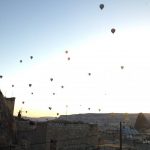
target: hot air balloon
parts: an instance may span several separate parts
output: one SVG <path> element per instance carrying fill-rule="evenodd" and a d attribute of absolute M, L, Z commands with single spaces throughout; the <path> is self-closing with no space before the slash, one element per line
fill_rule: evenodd
<path fill-rule="evenodd" d="M 20 60 L 20 63 L 22 63 L 22 60 Z"/>
<path fill-rule="evenodd" d="M 61 87 L 62 88 L 64 88 L 63 84 Z"/>
<path fill-rule="evenodd" d="M 66 49 L 65 53 L 67 54 L 68 52 Z"/>
<path fill-rule="evenodd" d="M 30 59 L 33 59 L 33 56 L 30 56 Z"/>
<path fill-rule="evenodd" d="M 70 60 L 70 57 L 68 57 L 68 60 Z"/>
<path fill-rule="evenodd" d="M 33 84 L 29 84 L 29 87 L 33 86 L 31 85 Z"/>
<path fill-rule="evenodd" d="M 25 111 L 26 113 L 28 112 L 26 111 Z"/>
<path fill-rule="evenodd" d="M 52 108 L 53 107 L 49 107 L 50 111 Z"/>
<path fill-rule="evenodd" d="M 30 93 L 33 95 L 33 92 Z"/>
<path fill-rule="evenodd" d="M 22 105 L 23 104 L 26 102 L 22 101 Z"/>
<path fill-rule="evenodd" d="M 116 30 L 113 28 L 112 27 L 111 32 L 114 34 Z"/>
<path fill-rule="evenodd" d="M 124 69 L 124 66 L 121 66 L 121 69 Z"/>
<path fill-rule="evenodd" d="M 90 108 L 87 109 L 90 110 Z"/>
<path fill-rule="evenodd" d="M 88 73 L 89 77 L 91 74 L 92 73 Z"/>
<path fill-rule="evenodd" d="M 53 78 L 50 78 L 50 81 L 53 81 Z"/>
<path fill-rule="evenodd" d="M 104 4 L 100 4 L 99 6 L 101 10 L 104 8 Z"/>
<path fill-rule="evenodd" d="M 102 109 L 98 109 L 100 113 L 101 110 Z"/>
<path fill-rule="evenodd" d="M 55 93 L 52 94 L 55 95 Z"/>
<path fill-rule="evenodd" d="M 14 87 L 14 85 L 11 86 Z"/>
<path fill-rule="evenodd" d="M 60 113 L 57 113 L 57 117 L 59 114 Z"/>
<path fill-rule="evenodd" d="M 2 74 L 1 76 L 0 74 L 0 78 L 3 78 Z"/>

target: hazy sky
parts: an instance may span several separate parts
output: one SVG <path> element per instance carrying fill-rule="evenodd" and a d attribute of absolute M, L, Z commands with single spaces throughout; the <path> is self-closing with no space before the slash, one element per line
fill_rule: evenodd
<path fill-rule="evenodd" d="M 20 109 L 29 113 L 22 115 L 33 116 L 56 116 L 57 113 L 62 114 L 66 114 L 66 109 L 68 114 L 75 113 L 99 113 L 99 109 L 103 112 L 149 112 L 150 104 L 150 37 L 150 4 L 149 0 L 0 0 L 0 73 L 3 77 L 0 81 L 0 88 L 6 97 L 16 96 L 15 109 L 15 116 Z M 104 3 L 104 9 L 100 11 L 99 4 Z M 117 29 L 114 34 L 110 33 L 112 28 Z M 52 107 L 51 111 L 47 107 Z M 67 49 L 68 53 L 64 53 Z M 33 55 L 33 59 L 29 58 Z M 18 62 L 22 59 L 22 63 Z M 120 66 L 124 66 L 123 70 Z M 53 81 L 49 80 L 53 77 Z M 32 84 L 31 88 L 28 84 Z M 23 100 L 26 103 L 22 104 Z"/>

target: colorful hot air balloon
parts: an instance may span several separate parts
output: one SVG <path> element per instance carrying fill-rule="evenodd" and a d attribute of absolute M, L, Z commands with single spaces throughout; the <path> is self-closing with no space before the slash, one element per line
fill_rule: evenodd
<path fill-rule="evenodd" d="M 99 6 L 101 10 L 104 8 L 104 4 L 100 4 Z"/>
<path fill-rule="evenodd" d="M 114 28 L 112 28 L 111 31 L 113 34 L 115 33 L 116 29 Z"/>

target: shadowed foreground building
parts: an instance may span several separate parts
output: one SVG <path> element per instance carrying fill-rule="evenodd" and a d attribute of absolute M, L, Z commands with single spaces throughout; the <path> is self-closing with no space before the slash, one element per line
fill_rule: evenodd
<path fill-rule="evenodd" d="M 19 139 L 25 139 L 21 142 L 19 143 L 26 142 L 24 143 L 28 149 L 35 150 L 83 150 L 94 149 L 97 147 L 98 141 L 98 129 L 97 125 L 74 122 L 62 121 L 54 120 L 56 121 L 44 122 L 39 123 L 32 125 L 30 125 L 30 123 L 26 121 L 28 125 L 28 129 L 27 130 L 27 125 L 22 125 L 20 126 L 22 129 L 18 129 L 18 135 Z M 24 123 L 18 122 L 22 124 Z M 23 126 L 24 126 L 24 130 L 23 127 Z"/>
<path fill-rule="evenodd" d="M 15 98 L 8 98 L 4 97 L 1 91 L 0 92 L 0 146 L 7 145 L 9 145 L 13 143 L 15 139 L 15 124 L 13 116 L 13 112 L 14 108 Z"/>

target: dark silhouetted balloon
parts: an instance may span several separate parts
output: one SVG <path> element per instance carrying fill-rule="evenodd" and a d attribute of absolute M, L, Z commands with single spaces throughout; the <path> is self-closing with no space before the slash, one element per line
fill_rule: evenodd
<path fill-rule="evenodd" d="M 20 63 L 22 63 L 22 60 L 20 60 Z"/>
<path fill-rule="evenodd" d="M 1 76 L 0 74 L 0 78 L 3 78 L 2 74 Z"/>
<path fill-rule="evenodd" d="M 121 69 L 124 69 L 124 66 L 121 66 Z"/>
<path fill-rule="evenodd" d="M 99 6 L 101 10 L 104 8 L 104 4 L 100 4 Z"/>
<path fill-rule="evenodd" d="M 101 110 L 102 109 L 98 109 L 100 113 Z"/>
<path fill-rule="evenodd" d="M 55 95 L 55 93 L 52 94 Z"/>
<path fill-rule="evenodd" d="M 70 60 L 70 57 L 68 57 L 68 60 Z"/>
<path fill-rule="evenodd" d="M 61 87 L 62 88 L 64 88 L 63 84 Z"/>
<path fill-rule="evenodd" d="M 31 85 L 33 84 L 29 84 L 29 87 L 33 86 Z"/>
<path fill-rule="evenodd" d="M 65 53 L 67 54 L 68 52 L 66 49 Z"/>
<path fill-rule="evenodd" d="M 114 34 L 116 30 L 113 28 L 112 27 L 111 32 Z"/>
<path fill-rule="evenodd" d="M 30 56 L 30 59 L 33 59 L 33 56 Z"/>
<path fill-rule="evenodd" d="M 91 76 L 91 73 L 88 73 L 89 76 Z"/>
<path fill-rule="evenodd" d="M 57 113 L 57 117 L 59 114 L 60 113 Z"/>
<path fill-rule="evenodd" d="M 14 85 L 11 86 L 14 87 Z"/>
<path fill-rule="evenodd" d="M 50 78 L 50 81 L 53 81 L 53 78 Z"/>
<path fill-rule="evenodd" d="M 33 92 L 30 93 L 33 95 Z"/>
<path fill-rule="evenodd" d="M 25 111 L 26 113 L 28 112 L 26 111 Z"/>
<path fill-rule="evenodd" d="M 23 104 L 26 102 L 22 101 L 22 105 Z"/>
<path fill-rule="evenodd" d="M 87 109 L 90 110 L 90 108 Z"/>
<path fill-rule="evenodd" d="M 53 107 L 49 107 L 50 111 L 52 108 Z"/>

